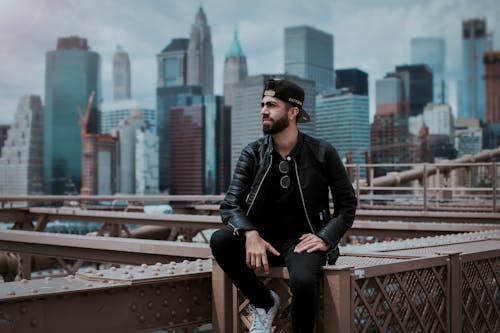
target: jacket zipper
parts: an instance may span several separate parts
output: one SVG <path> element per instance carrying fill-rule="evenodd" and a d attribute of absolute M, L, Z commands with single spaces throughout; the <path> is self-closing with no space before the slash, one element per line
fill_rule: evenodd
<path fill-rule="evenodd" d="M 273 156 L 271 154 L 270 157 L 270 162 L 268 167 L 262 179 L 259 184 L 253 200 L 252 201 L 247 211 L 246 215 L 248 216 L 250 212 L 251 208 L 252 208 L 256 198 L 257 198 L 259 192 L 262 184 L 268 173 L 272 165 Z"/>
<path fill-rule="evenodd" d="M 315 234 L 315 232 L 313 228 L 310 220 L 308 215 L 304 199 L 303 193 L 301 187 L 300 181 L 298 173 L 297 164 L 295 160 L 293 160 L 295 168 L 296 177 L 297 179 L 297 183 L 299 190 L 299 191 L 301 198 L 302 204 L 307 221 L 310 228 L 313 234 Z"/>

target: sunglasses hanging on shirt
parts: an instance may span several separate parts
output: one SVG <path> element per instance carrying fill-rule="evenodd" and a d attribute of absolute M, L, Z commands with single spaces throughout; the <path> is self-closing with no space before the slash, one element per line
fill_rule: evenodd
<path fill-rule="evenodd" d="M 289 175 L 288 176 L 289 170 L 289 163 L 286 161 L 284 160 L 280 162 L 278 166 L 280 172 L 284 174 L 281 178 L 280 180 L 280 184 L 283 189 L 287 189 L 290 187 L 291 181 Z"/>

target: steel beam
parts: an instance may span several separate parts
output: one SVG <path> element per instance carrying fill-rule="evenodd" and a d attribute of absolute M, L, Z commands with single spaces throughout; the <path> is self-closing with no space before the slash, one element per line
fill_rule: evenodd
<path fill-rule="evenodd" d="M 0 250 L 40 256 L 46 256 L 69 259 L 79 259 L 96 262 L 128 263 L 133 264 L 164 262 L 177 258 L 208 258 L 211 253 L 208 244 L 151 240 L 108 237 L 54 234 L 39 232 L 11 230 L 0 231 Z"/>

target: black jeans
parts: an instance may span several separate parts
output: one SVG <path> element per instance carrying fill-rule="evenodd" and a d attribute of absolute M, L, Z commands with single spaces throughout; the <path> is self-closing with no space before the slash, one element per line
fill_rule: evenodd
<path fill-rule="evenodd" d="M 268 252 L 269 266 L 286 266 L 289 272 L 292 297 L 292 325 L 294 333 L 312 333 L 314 329 L 315 317 L 317 310 L 319 282 L 321 275 L 321 267 L 325 264 L 326 254 L 322 252 L 306 253 L 295 253 L 294 249 L 299 240 L 286 240 L 268 241 L 282 255 L 278 257 Z M 216 231 L 211 237 L 210 244 L 214 258 L 223 270 L 254 306 L 260 307 L 273 302 L 270 298 L 269 290 L 250 268 L 246 265 L 245 244 L 245 237 L 236 235 L 228 228 L 223 228 Z"/>

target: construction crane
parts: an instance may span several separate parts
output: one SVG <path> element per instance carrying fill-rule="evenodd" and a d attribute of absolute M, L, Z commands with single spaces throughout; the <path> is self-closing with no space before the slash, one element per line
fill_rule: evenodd
<path fill-rule="evenodd" d="M 81 157 L 82 159 L 81 182 L 81 193 L 85 193 L 87 192 L 85 188 L 87 183 L 85 168 L 86 136 L 87 136 L 88 126 L 93 100 L 95 95 L 95 91 L 92 91 L 88 99 L 85 114 L 83 114 L 79 106 L 77 106 L 77 109 L 79 116 L 78 124 L 81 128 L 81 149 L 82 153 Z"/>

